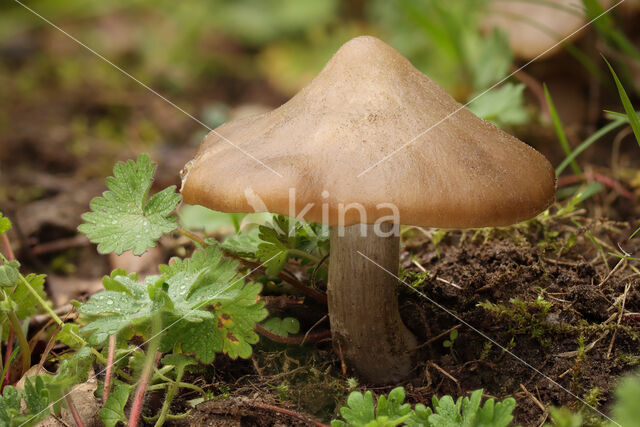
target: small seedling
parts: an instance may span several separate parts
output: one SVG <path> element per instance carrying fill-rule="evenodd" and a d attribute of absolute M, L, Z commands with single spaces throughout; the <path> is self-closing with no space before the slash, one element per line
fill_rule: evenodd
<path fill-rule="evenodd" d="M 452 355 L 453 355 L 453 346 L 455 342 L 458 337 L 458 331 L 457 329 L 453 329 L 449 334 L 449 339 L 448 339 L 443 342 L 443 347 L 449 349 Z"/>

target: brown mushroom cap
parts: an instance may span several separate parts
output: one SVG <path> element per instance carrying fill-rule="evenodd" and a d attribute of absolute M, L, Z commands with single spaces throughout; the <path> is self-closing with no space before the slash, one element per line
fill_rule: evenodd
<path fill-rule="evenodd" d="M 262 199 L 270 212 L 289 214 L 289 189 L 294 188 L 297 213 L 307 204 L 314 204 L 303 219 L 337 226 L 340 204 L 360 203 L 367 212 L 366 222 L 372 224 L 392 211 L 377 205 L 390 202 L 398 208 L 402 224 L 449 228 L 460 228 L 508 225 L 531 217 L 548 207 L 555 196 L 555 173 L 549 162 L 532 148 L 471 113 L 394 49 L 374 37 L 362 36 L 343 45 L 314 80 L 284 105 L 270 112 L 224 124 L 206 137 L 193 160 L 185 169 L 182 192 L 185 201 L 225 212 L 254 212 L 245 194 L 247 189 Z M 348 209 L 344 225 L 362 222 L 356 209 Z M 278 172 L 281 177 L 224 140 L 220 135 Z M 449 115 L 450 116 L 399 151 L 395 151 Z M 361 173 L 393 152 L 390 158 L 378 164 L 359 177 Z M 328 218 L 323 218 L 323 204 L 328 212 Z"/>
<path fill-rule="evenodd" d="M 484 22 L 487 27 L 499 27 L 506 35 L 510 46 L 516 56 L 523 59 L 528 60 L 535 58 L 542 54 L 546 56 L 551 55 L 561 49 L 562 45 L 558 43 L 569 36 L 578 36 L 583 32 L 573 33 L 586 23 L 586 19 L 581 0 L 549 0 L 540 3 L 524 0 L 493 0 L 490 7 L 490 14 Z"/>

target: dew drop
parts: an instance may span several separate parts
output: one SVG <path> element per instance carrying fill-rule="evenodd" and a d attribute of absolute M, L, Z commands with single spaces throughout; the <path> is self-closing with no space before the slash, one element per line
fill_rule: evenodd
<path fill-rule="evenodd" d="M 112 300 L 108 300 L 105 302 L 109 305 L 113 305 L 114 303 L 114 301 Z"/>

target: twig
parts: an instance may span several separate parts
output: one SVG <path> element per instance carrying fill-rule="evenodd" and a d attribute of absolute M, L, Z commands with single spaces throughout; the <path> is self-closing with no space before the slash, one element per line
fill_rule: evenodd
<path fill-rule="evenodd" d="M 104 385 L 103 399 L 103 403 L 107 403 L 106 402 L 110 393 L 111 384 L 113 373 L 113 367 L 115 354 L 116 340 L 116 335 L 112 333 L 109 337 L 108 357 L 105 376 Z"/>
<path fill-rule="evenodd" d="M 343 376 L 346 376 L 347 374 L 347 367 L 344 358 L 341 344 L 339 340 L 337 341 L 338 345 L 338 352 L 341 364 L 341 369 Z"/>
<path fill-rule="evenodd" d="M 604 279 L 598 284 L 598 287 L 602 287 L 609 279 L 616 270 L 622 265 L 626 263 L 626 260 L 622 257 L 614 267 L 615 268 L 611 269 Z"/>
<path fill-rule="evenodd" d="M 462 393 L 462 392 L 459 381 L 445 370 L 435 363 L 429 360 L 428 365 L 433 367 L 452 381 L 456 384 L 458 391 L 459 395 L 463 394 Z"/>
<path fill-rule="evenodd" d="M 329 315 L 325 315 L 315 323 L 309 329 L 305 334 L 300 344 L 303 345 L 306 341 L 309 336 L 311 331 L 322 322 L 329 317 L 327 316 Z"/>
<path fill-rule="evenodd" d="M 329 427 L 329 426 L 312 420 L 296 412 L 286 409 L 266 404 L 256 403 L 251 403 L 248 405 L 258 408 L 271 411 L 276 412 L 290 416 L 295 418 L 310 425 L 317 427 Z"/>
<path fill-rule="evenodd" d="M 546 407 L 531 393 L 529 392 L 523 384 L 520 384 L 520 387 L 527 396 L 541 409 L 543 413 L 547 411 Z"/>
<path fill-rule="evenodd" d="M 618 317 L 617 324 L 619 327 L 622 320 L 624 312 L 627 295 L 631 286 L 631 282 L 628 282 L 625 288 L 621 302 L 620 312 Z M 606 359 L 610 358 L 613 348 L 615 340 L 617 336 L 618 329 L 616 328 L 613 333 L 607 353 L 605 357 Z"/>

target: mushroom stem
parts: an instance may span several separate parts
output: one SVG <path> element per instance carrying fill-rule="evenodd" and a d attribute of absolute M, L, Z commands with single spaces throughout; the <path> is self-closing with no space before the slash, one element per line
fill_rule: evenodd
<path fill-rule="evenodd" d="M 359 251 L 390 272 L 397 275 L 399 263 L 399 235 L 391 232 L 394 224 L 381 224 L 381 231 L 391 235 L 384 237 L 375 234 L 374 226 L 357 224 L 343 229 L 332 227 L 330 237 L 331 242 L 328 290 L 328 302 L 333 344 L 336 351 L 340 346 L 345 360 L 365 381 L 378 384 L 395 382 L 408 377 L 413 365 L 411 349 L 417 347 L 416 339 L 403 323 L 399 314 L 397 294 L 398 281 L 387 272 L 358 253 Z"/>

